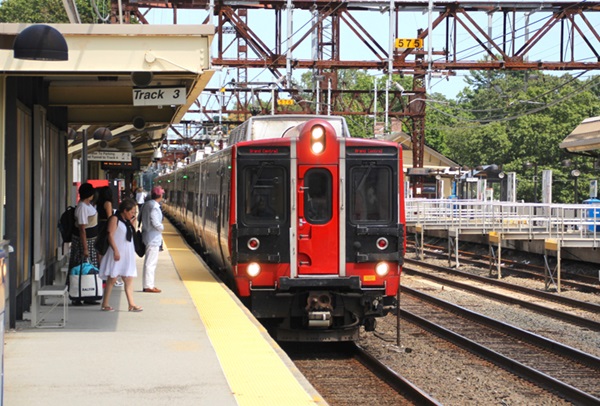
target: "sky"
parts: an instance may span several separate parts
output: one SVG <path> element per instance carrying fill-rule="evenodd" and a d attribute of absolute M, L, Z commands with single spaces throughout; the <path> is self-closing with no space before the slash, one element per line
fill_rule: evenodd
<path fill-rule="evenodd" d="M 351 12 L 352 16 L 388 51 L 390 41 L 389 14 L 374 11 Z M 377 60 L 374 55 L 356 36 L 345 23 L 341 23 L 341 32 L 340 59 L 345 60 Z M 271 49 L 275 49 L 274 38 L 274 24 L 271 20 L 275 15 L 274 11 L 248 10 L 248 25 Z M 457 71 L 456 76 L 444 77 L 432 77 L 427 84 L 428 93 L 440 93 L 451 99 L 456 98 L 457 94 L 467 86 L 464 80 L 469 71 Z M 529 54 L 529 60 L 541 60 L 558 61 L 560 32 L 557 26 L 537 44 Z M 416 38 L 417 29 L 428 27 L 428 14 L 420 12 L 402 12 L 400 17 L 398 38 Z M 476 60 L 483 58 L 483 53 L 467 32 L 459 30 L 457 36 L 459 50 L 458 57 L 463 59 Z M 293 19 L 293 41 L 297 41 L 310 28 L 311 18 L 309 11 L 294 10 Z M 177 18 L 178 24 L 199 24 L 208 16 L 208 10 L 179 10 Z M 153 9 L 145 16 L 151 24 L 173 24 L 172 10 Z M 539 12 L 530 14 L 528 29 L 530 37 L 539 29 L 549 16 L 548 12 Z M 253 69 L 248 71 L 248 82 L 269 82 L 275 80 L 267 69 Z M 235 77 L 235 70 L 224 69 L 214 75 L 208 87 L 218 87 Z M 583 39 L 576 35 L 576 60 L 594 60 Z M 294 52 L 293 57 L 299 59 L 312 59 L 310 39 L 305 39 Z M 525 35 L 525 13 L 518 13 L 515 19 L 515 26 L 521 28 L 514 44 L 517 48 L 522 45 Z M 445 30 L 441 27 L 433 31 L 432 42 L 433 51 L 443 49 L 445 42 Z M 501 33 L 502 14 L 496 12 L 492 17 L 492 28 L 494 38 Z M 487 27 L 488 21 L 487 14 L 481 13 L 470 13 L 481 27 Z M 596 29 L 600 31 L 600 13 L 589 13 L 585 15 Z M 600 49 L 600 45 L 593 35 L 586 35 L 595 48 Z M 304 71 L 294 69 L 293 77 L 298 79 Z M 283 30 L 287 34 L 286 16 L 284 12 L 283 17 Z M 225 35 L 225 42 L 233 41 L 234 35 Z M 287 45 L 283 43 L 281 49 L 286 53 Z M 234 58 L 234 46 L 228 57 Z M 213 41 L 213 52 L 216 52 L 216 41 Z M 583 78 L 598 72 L 587 72 Z M 376 75 L 383 75 L 383 72 L 371 72 Z M 426 39 L 424 48 L 428 48 L 429 43 Z M 585 25 L 578 19 L 579 26 Z M 573 75 L 580 73 L 572 70 Z M 564 71 L 555 74 L 563 75 Z M 565 40 L 571 40 L 566 35 Z M 280 70 L 284 75 L 286 70 Z M 501 4 L 504 0 L 497 0 Z M 509 1 L 513 4 L 519 2 Z"/>

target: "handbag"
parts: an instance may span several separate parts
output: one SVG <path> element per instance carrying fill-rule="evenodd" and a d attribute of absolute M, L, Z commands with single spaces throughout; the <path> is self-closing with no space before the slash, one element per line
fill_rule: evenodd
<path fill-rule="evenodd" d="M 111 216 L 99 226 L 99 232 L 95 242 L 94 247 L 100 255 L 105 255 L 110 245 L 108 237 L 108 221 L 115 215 Z"/>
<path fill-rule="evenodd" d="M 78 265 L 72 267 L 69 273 L 71 275 L 77 275 L 98 274 L 99 272 L 98 268 L 96 267 L 91 263 L 87 261 L 85 261 Z"/>
<path fill-rule="evenodd" d="M 108 237 L 107 226 L 105 225 L 101 230 L 94 244 L 94 247 L 99 254 L 101 255 L 105 255 L 110 245 L 108 239 Z"/>
<path fill-rule="evenodd" d="M 71 268 L 69 278 L 69 296 L 71 300 L 79 300 L 83 299 L 92 300 L 100 300 L 103 295 L 103 282 L 99 275 L 99 271 L 94 265 L 87 261 L 85 261 L 80 264 Z"/>
<path fill-rule="evenodd" d="M 146 246 L 143 241 L 142 234 L 141 230 L 136 230 L 133 234 L 133 240 L 136 254 L 140 257 L 141 257 L 145 256 Z"/>
<path fill-rule="evenodd" d="M 98 274 L 89 274 L 85 275 L 69 275 L 69 296 L 71 300 L 86 299 L 98 300 L 102 298 L 103 294 L 103 282 Z"/>

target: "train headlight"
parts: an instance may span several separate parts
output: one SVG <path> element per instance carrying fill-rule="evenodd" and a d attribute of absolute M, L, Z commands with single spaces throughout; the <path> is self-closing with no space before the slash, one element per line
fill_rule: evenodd
<path fill-rule="evenodd" d="M 315 125 L 311 130 L 311 149 L 313 153 L 317 155 L 322 153 L 325 148 L 325 128 L 320 125 Z"/>
<path fill-rule="evenodd" d="M 253 237 L 248 240 L 247 246 L 250 250 L 254 250 L 253 251 L 258 249 L 260 245 L 260 241 L 255 237 Z"/>
<path fill-rule="evenodd" d="M 378 239 L 376 243 L 378 249 L 383 250 L 384 250 L 388 247 L 389 243 L 387 239 L 383 237 L 382 237 Z"/>
<path fill-rule="evenodd" d="M 385 262 L 379 262 L 376 266 L 375 270 L 376 270 L 377 275 L 381 277 L 386 276 L 389 272 L 390 269 L 388 264 Z"/>
<path fill-rule="evenodd" d="M 249 264 L 246 271 L 247 273 L 250 277 L 255 277 L 260 273 L 261 269 L 259 264 L 254 262 L 253 262 Z"/>

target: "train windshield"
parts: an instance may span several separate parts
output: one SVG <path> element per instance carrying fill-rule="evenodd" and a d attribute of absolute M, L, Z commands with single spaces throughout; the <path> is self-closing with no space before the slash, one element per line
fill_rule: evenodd
<path fill-rule="evenodd" d="M 386 167 L 364 166 L 360 166 L 352 169 L 350 175 L 351 179 L 350 202 L 350 220 L 355 223 L 369 222 L 370 223 L 389 223 L 392 219 L 391 213 L 392 201 L 391 191 L 393 190 L 391 183 L 392 176 L 390 168 Z"/>
<path fill-rule="evenodd" d="M 276 166 L 266 166 L 250 166 L 245 168 L 243 172 L 244 204 L 244 209 L 242 213 L 243 220 L 246 224 L 283 223 L 285 220 L 286 183 L 284 180 L 285 168 Z"/>

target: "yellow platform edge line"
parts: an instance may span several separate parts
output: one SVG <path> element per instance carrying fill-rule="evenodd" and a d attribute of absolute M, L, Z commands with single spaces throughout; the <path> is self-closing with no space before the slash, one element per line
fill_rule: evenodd
<path fill-rule="evenodd" d="M 327 403 L 319 396 L 311 396 L 303 387 L 275 351 L 262 336 L 266 332 L 252 323 L 241 307 L 224 304 L 233 303 L 229 292 L 209 273 L 204 263 L 182 239 L 170 223 L 164 221 L 165 230 L 163 237 L 167 249 L 178 273 L 190 295 L 206 328 L 208 336 L 220 362 L 229 385 L 239 405 L 323 405 Z M 235 319 L 235 324 L 230 323 Z"/>

